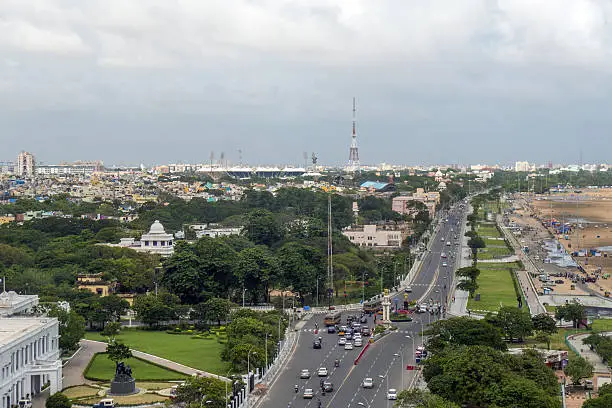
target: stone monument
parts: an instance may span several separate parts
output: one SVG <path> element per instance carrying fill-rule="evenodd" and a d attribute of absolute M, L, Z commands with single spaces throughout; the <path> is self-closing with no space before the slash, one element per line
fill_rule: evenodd
<path fill-rule="evenodd" d="M 110 395 L 127 395 L 134 394 L 138 392 L 135 385 L 135 380 L 132 376 L 132 371 L 129 365 L 126 366 L 123 361 L 116 364 L 116 372 L 114 378 L 111 382 Z"/>
<path fill-rule="evenodd" d="M 391 303 L 389 297 L 389 290 L 385 288 L 384 292 L 384 296 L 381 305 L 382 303 L 383 311 L 382 322 L 385 324 L 389 324 L 391 323 L 390 318 L 390 307 Z"/>

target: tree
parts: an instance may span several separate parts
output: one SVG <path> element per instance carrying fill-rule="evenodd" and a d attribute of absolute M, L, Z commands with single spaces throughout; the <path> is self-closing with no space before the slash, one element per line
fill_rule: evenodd
<path fill-rule="evenodd" d="M 515 339 L 521 341 L 532 334 L 533 330 L 533 325 L 529 313 L 515 307 L 506 306 L 501 308 L 495 318 L 489 318 L 495 325 L 501 329 L 505 337 L 511 341 Z"/>
<path fill-rule="evenodd" d="M 474 281 L 478 278 L 480 274 L 480 270 L 477 268 L 473 266 L 468 266 L 470 267 L 464 267 L 457 270 L 456 273 L 457 276 L 465 277 L 473 281 Z"/>
<path fill-rule="evenodd" d="M 83 337 L 85 333 L 85 319 L 73 310 L 69 312 L 59 307 L 55 306 L 49 311 L 48 316 L 58 318 L 59 324 L 59 332 L 60 336 L 59 341 L 59 347 L 65 352 L 75 350 L 79 342 Z"/>
<path fill-rule="evenodd" d="M 470 295 L 470 297 L 472 297 L 479 286 L 478 285 L 475 281 L 471 280 L 462 280 L 457 286 L 460 290 L 468 291 Z"/>
<path fill-rule="evenodd" d="M 399 393 L 394 407 L 399 408 L 459 408 L 459 405 L 456 404 L 438 396 L 419 389 L 413 389 L 409 390 L 404 390 Z"/>
<path fill-rule="evenodd" d="M 60 392 L 57 392 L 49 397 L 45 403 L 45 408 L 71 408 L 72 404 L 71 400 L 64 394 Z"/>
<path fill-rule="evenodd" d="M 101 333 L 104 336 L 114 338 L 120 332 L 121 328 L 121 323 L 119 322 L 110 322 L 105 325 L 105 326 Z"/>
<path fill-rule="evenodd" d="M 535 330 L 543 332 L 547 334 L 551 334 L 557 332 L 556 321 L 551 316 L 546 313 L 542 313 L 532 317 L 532 323 Z"/>
<path fill-rule="evenodd" d="M 247 238 L 256 244 L 270 246 L 280 241 L 283 236 L 283 231 L 271 212 L 264 209 L 257 209 L 250 212 L 247 217 L 244 229 L 244 233 Z"/>
<path fill-rule="evenodd" d="M 256 303 L 259 299 L 268 300 L 269 287 L 270 283 L 277 279 L 279 275 L 279 267 L 276 259 L 265 246 L 260 245 L 242 250 L 238 255 L 236 262 L 234 271 L 242 288 L 246 289 L 252 301 Z"/>
<path fill-rule="evenodd" d="M 473 254 L 476 255 L 477 252 L 479 248 L 483 248 L 487 247 L 483 239 L 479 236 L 473 236 L 475 237 L 471 237 L 468 241 L 468 245 L 471 249 Z"/>
<path fill-rule="evenodd" d="M 593 374 L 593 365 L 585 359 L 579 356 L 576 356 L 572 358 L 571 357 L 568 363 L 564 370 L 566 375 L 571 378 L 573 384 L 578 385 L 582 379 L 591 377 Z"/>
<path fill-rule="evenodd" d="M 535 340 L 539 342 L 544 343 L 547 345 L 547 349 L 550 350 L 551 336 L 546 332 L 540 331 L 535 335 Z"/>
<path fill-rule="evenodd" d="M 129 309 L 129 303 L 124 299 L 118 296 L 113 294 L 114 295 L 105 296 L 100 298 L 99 301 L 102 312 L 106 315 L 106 321 L 119 321 L 121 316 Z"/>
<path fill-rule="evenodd" d="M 555 319 L 560 320 L 572 321 L 573 327 L 578 328 L 579 324 L 586 316 L 586 312 L 584 306 L 574 302 L 559 306 L 555 309 Z"/>
<path fill-rule="evenodd" d="M 151 295 L 140 295 L 135 298 L 133 308 L 136 313 L 139 320 L 144 323 L 150 326 L 156 326 L 163 322 L 173 320 L 177 318 L 177 307 L 179 303 L 179 300 L 177 296 L 169 294 L 160 294 L 159 296 Z"/>
<path fill-rule="evenodd" d="M 226 386 L 224 382 L 215 378 L 200 376 L 194 376 L 185 380 L 184 384 L 177 388 L 176 397 L 176 402 L 186 404 L 189 406 L 198 407 L 204 402 L 206 407 L 217 408 L 225 408 L 227 401 L 227 397 L 225 393 Z"/>
<path fill-rule="evenodd" d="M 117 364 L 122 361 L 132 357 L 131 349 L 126 345 L 113 339 L 107 344 L 106 351 L 107 355 L 109 359 Z"/>
<path fill-rule="evenodd" d="M 429 334 L 432 336 L 429 341 L 429 348 L 436 352 L 450 344 L 459 345 L 475 346 L 476 345 L 489 346 L 498 350 L 506 350 L 506 345 L 502 339 L 498 329 L 487 321 L 483 320 L 472 319 L 464 316 L 465 317 L 455 317 L 434 322 L 429 330 Z"/>
<path fill-rule="evenodd" d="M 221 321 L 227 321 L 229 317 L 232 308 L 234 304 L 229 300 L 221 298 L 212 298 L 195 306 L 192 312 L 192 318 L 201 321 L 216 321 L 219 326 L 221 325 Z"/>
<path fill-rule="evenodd" d="M 612 394 L 605 394 L 607 395 L 600 396 L 596 398 L 588 400 L 582 405 L 582 408 L 607 408 L 612 407 Z"/>

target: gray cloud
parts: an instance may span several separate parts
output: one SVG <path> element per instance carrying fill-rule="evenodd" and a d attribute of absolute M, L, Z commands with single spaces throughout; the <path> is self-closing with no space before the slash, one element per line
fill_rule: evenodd
<path fill-rule="evenodd" d="M 609 161 L 604 152 L 612 147 L 606 132 L 612 123 L 604 109 L 610 103 L 612 32 L 608 23 L 612 10 L 609 0 L 427 0 L 290 0 L 191 0 L 131 2 L 120 0 L 3 0 L 0 4 L 0 125 L 4 152 L 10 156 L 26 148 L 46 162 L 99 158 L 109 162 L 155 163 L 178 160 L 205 161 L 212 149 L 236 160 L 239 148 L 248 162 L 301 163 L 303 151 L 317 151 L 324 163 L 345 163 L 350 139 L 350 100 L 358 96 L 360 150 L 363 162 L 470 162 L 526 160 L 577 161 L 574 145 L 579 142 L 597 144 L 599 148 L 583 153 L 584 161 Z"/>

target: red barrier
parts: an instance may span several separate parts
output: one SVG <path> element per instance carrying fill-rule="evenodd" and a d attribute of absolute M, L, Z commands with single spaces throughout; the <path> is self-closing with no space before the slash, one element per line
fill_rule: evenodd
<path fill-rule="evenodd" d="M 365 346 L 363 348 L 354 362 L 354 365 L 357 365 L 364 354 L 368 348 L 369 348 L 370 344 L 368 341 Z"/>

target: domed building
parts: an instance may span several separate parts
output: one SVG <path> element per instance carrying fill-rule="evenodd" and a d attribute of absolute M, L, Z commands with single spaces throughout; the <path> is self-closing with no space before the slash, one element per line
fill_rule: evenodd
<path fill-rule="evenodd" d="M 140 246 L 142 251 L 161 254 L 162 255 L 172 255 L 173 251 L 173 235 L 166 233 L 162 224 L 157 219 L 152 225 L 148 233 L 142 235 L 140 242 Z"/>

